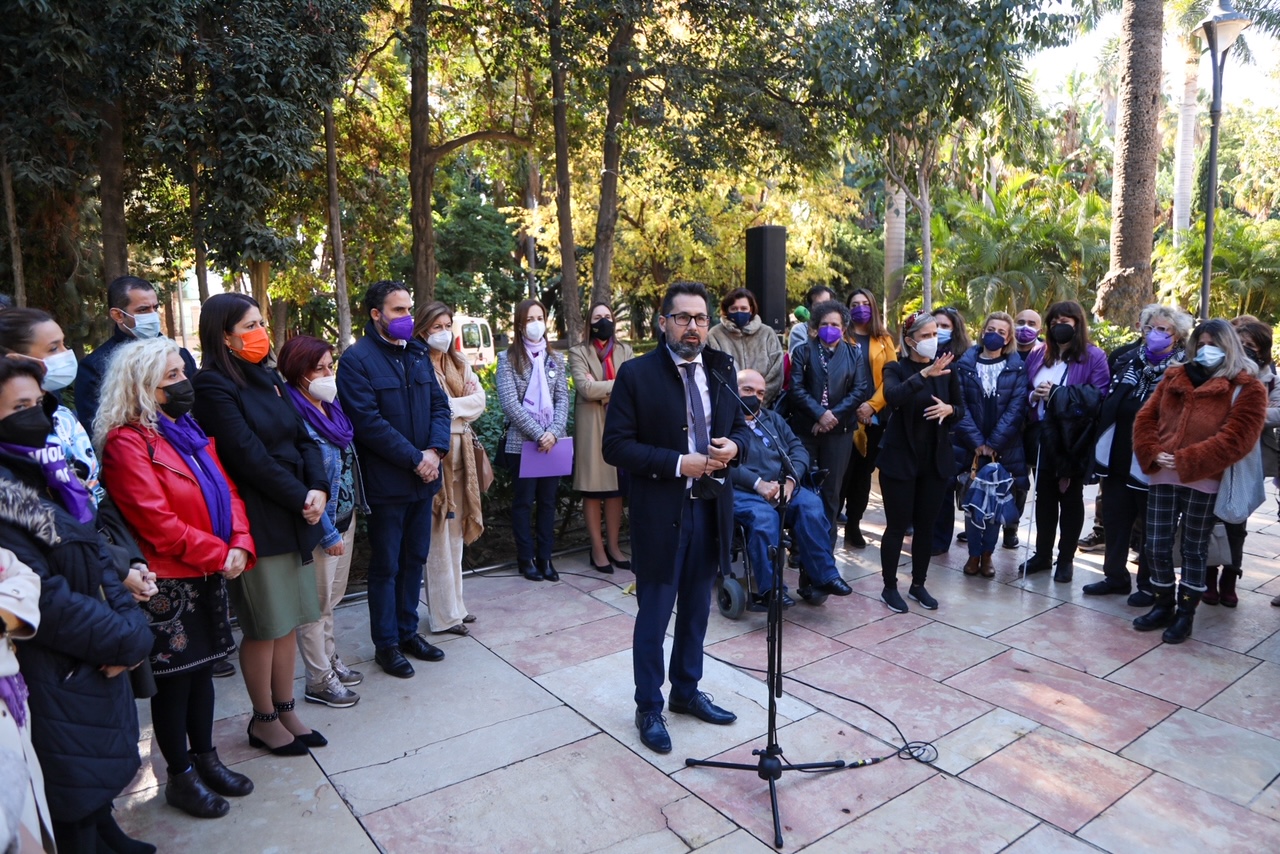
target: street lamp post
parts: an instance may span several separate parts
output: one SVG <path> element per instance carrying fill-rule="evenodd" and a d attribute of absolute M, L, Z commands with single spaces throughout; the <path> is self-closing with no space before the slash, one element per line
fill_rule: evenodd
<path fill-rule="evenodd" d="M 1250 26 L 1253 21 L 1234 9 L 1231 0 L 1218 0 L 1196 30 L 1209 49 L 1212 69 L 1211 130 L 1210 135 L 1208 188 L 1205 203 L 1205 241 L 1201 291 L 1200 319 L 1209 319 L 1210 281 L 1212 272 L 1215 211 L 1217 202 L 1219 127 L 1222 103 L 1222 80 L 1227 54 L 1241 32 Z"/>

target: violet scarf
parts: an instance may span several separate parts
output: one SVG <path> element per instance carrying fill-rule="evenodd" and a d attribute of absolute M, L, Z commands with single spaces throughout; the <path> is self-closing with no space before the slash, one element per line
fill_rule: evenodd
<path fill-rule="evenodd" d="M 191 415 L 185 414 L 175 421 L 163 416 L 158 419 L 158 431 L 184 458 L 194 460 L 195 464 L 190 466 L 192 473 L 200 487 L 209 513 L 213 533 L 228 544 L 232 534 L 232 517 L 229 486 L 209 450 L 209 439 Z"/>
<path fill-rule="evenodd" d="M 354 435 L 354 428 L 337 400 L 322 405 L 326 411 L 321 412 L 305 395 L 291 384 L 286 385 L 296 407 L 306 422 L 330 443 L 343 451 L 351 445 Z"/>

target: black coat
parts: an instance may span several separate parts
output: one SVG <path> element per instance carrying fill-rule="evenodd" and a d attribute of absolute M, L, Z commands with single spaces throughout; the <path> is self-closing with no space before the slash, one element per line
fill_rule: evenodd
<path fill-rule="evenodd" d="M 877 466 L 882 475 L 897 479 L 913 479 L 928 472 L 919 472 L 919 461 L 926 457 L 916 438 L 924 421 L 923 411 L 934 403 L 934 396 L 953 407 L 953 413 L 940 424 L 936 421 L 924 422 L 922 431 L 934 445 L 937 477 L 946 481 L 956 474 L 956 461 L 951 440 L 951 428 L 963 418 L 964 407 L 958 374 L 953 369 L 947 376 L 923 378 L 915 363 L 900 361 L 886 364 L 883 374 L 883 388 L 888 419 L 881 442 Z"/>
<path fill-rule="evenodd" d="M 810 435 L 813 427 L 828 408 L 840 423 L 830 432 L 838 434 L 857 429 L 856 413 L 858 408 L 872 396 L 875 390 L 865 356 L 846 341 L 840 340 L 824 371 L 819 351 L 821 345 L 816 338 L 811 338 L 791 353 L 789 402 L 791 427 L 798 437 Z M 821 403 L 823 388 L 828 382 L 829 374 L 828 406 L 824 408 Z"/>
<path fill-rule="evenodd" d="M 246 386 L 239 386 L 218 368 L 205 368 L 194 377 L 195 401 L 193 413 L 208 436 L 216 440 L 219 458 L 243 498 L 258 558 L 294 553 L 309 557 L 321 537 L 320 525 L 308 525 L 301 515 L 308 491 L 318 490 L 329 496 L 331 486 L 320 447 L 310 436 L 283 383 L 274 370 L 263 366 L 243 363 Z"/>
<path fill-rule="evenodd" d="M 431 499 L 442 486 L 439 478 L 427 484 L 414 472 L 425 450 L 434 449 L 442 458 L 450 449 L 451 412 L 448 397 L 438 383 L 425 344 L 414 338 L 403 348 L 386 342 L 369 322 L 363 338 L 342 354 L 337 377 L 340 401 L 355 430 L 354 438 L 361 464 L 366 498 L 372 505 L 414 502 Z"/>
<path fill-rule="evenodd" d="M 605 462 L 630 472 L 630 515 L 633 570 L 637 576 L 661 583 L 669 582 L 673 576 L 687 478 L 676 475 L 678 457 L 689 452 L 685 384 L 668 348 L 661 344 L 653 352 L 623 363 L 616 377 L 606 417 L 602 447 Z M 749 436 L 738 398 L 733 358 L 720 351 L 704 348 L 703 355 L 711 401 L 711 438 L 726 437 L 737 443 L 740 452 L 734 463 L 745 459 Z M 716 500 L 720 571 L 728 572 L 733 526 L 733 489 L 727 478 Z M 708 576 L 716 572 L 716 566 L 707 566 Z"/>
<path fill-rule="evenodd" d="M 75 407 L 78 418 L 91 437 L 93 433 L 93 421 L 99 406 L 101 386 L 111 357 L 119 346 L 139 340 L 124 332 L 117 326 L 112 336 L 79 362 L 75 383 Z M 180 352 L 188 378 L 194 377 L 197 367 L 193 356 L 183 347 Z"/>
<path fill-rule="evenodd" d="M 16 645 L 20 667 L 30 691 L 31 737 L 43 770 L 51 815 L 57 821 L 74 822 L 108 804 L 132 779 L 140 766 L 138 750 L 139 729 L 134 698 L 128 673 L 109 679 L 98 669 L 103 665 L 134 665 L 148 658 L 154 639 L 145 616 L 124 587 L 93 526 L 82 524 L 52 501 L 42 496 L 24 482 L 34 480 L 20 462 L 6 456 L 0 469 L 0 546 L 10 550 L 41 577 L 40 624 L 35 637 Z"/>

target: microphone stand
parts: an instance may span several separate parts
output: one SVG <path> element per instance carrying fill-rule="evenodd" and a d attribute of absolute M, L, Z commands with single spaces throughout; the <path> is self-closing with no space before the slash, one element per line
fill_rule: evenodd
<path fill-rule="evenodd" d="M 734 763 L 689 758 L 685 760 L 686 767 L 707 767 L 756 772 L 761 779 L 768 782 L 772 811 L 775 847 L 781 849 L 784 845 L 776 785 L 784 771 L 811 771 L 836 770 L 847 766 L 843 760 L 795 764 L 784 763 L 783 748 L 778 744 L 777 721 L 777 700 L 783 696 L 782 649 L 782 602 L 783 574 L 786 564 L 786 550 L 780 543 L 772 548 L 774 583 L 768 595 L 767 620 L 767 649 L 768 659 L 766 681 L 768 692 L 766 747 L 751 751 L 758 759 L 756 764 Z M 782 460 L 781 483 L 777 508 L 781 530 L 789 504 L 785 488 L 785 480 L 790 477 L 800 489 L 800 480 L 779 437 L 741 401 L 736 388 L 732 386 L 717 372 L 711 372 L 716 380 L 733 392 L 734 397 L 743 409 L 777 445 Z"/>

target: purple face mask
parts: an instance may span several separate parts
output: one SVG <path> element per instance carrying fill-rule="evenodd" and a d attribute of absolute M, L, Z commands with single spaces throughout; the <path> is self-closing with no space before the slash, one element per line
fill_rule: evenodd
<path fill-rule="evenodd" d="M 872 310 L 870 306 L 861 304 L 851 307 L 851 317 L 854 323 L 865 324 L 871 322 L 872 318 Z"/>
<path fill-rule="evenodd" d="M 1038 330 L 1029 326 L 1018 326 L 1015 331 L 1015 336 L 1018 343 L 1024 345 L 1032 344 L 1038 337 Z"/>
<path fill-rule="evenodd" d="M 828 346 L 836 344 L 842 337 L 843 333 L 839 327 L 825 326 L 818 329 L 818 337 Z"/>
<path fill-rule="evenodd" d="M 394 340 L 408 340 L 412 337 L 415 322 L 412 315 L 407 315 L 390 321 L 387 328 L 388 336 Z"/>
<path fill-rule="evenodd" d="M 1146 337 L 1145 350 L 1149 361 L 1159 361 L 1170 354 L 1165 352 L 1173 342 L 1173 337 L 1167 333 L 1157 329 L 1152 329 Z"/>

